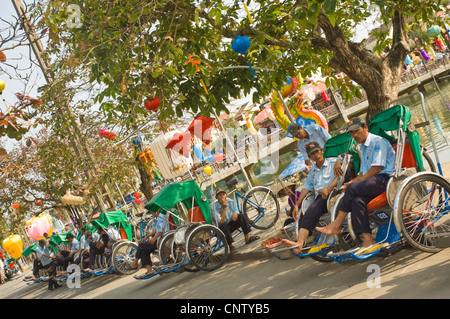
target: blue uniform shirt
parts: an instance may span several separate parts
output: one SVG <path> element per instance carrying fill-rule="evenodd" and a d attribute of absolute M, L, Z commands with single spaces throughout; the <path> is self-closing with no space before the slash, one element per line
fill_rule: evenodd
<path fill-rule="evenodd" d="M 303 188 L 312 192 L 315 191 L 315 197 L 319 196 L 317 190 L 323 189 L 331 184 L 334 178 L 334 166 L 337 160 L 340 160 L 336 157 L 325 158 L 323 166 L 319 169 L 316 165 L 313 165 L 309 171 L 308 177 L 306 179 Z"/>
<path fill-rule="evenodd" d="M 155 219 L 154 222 L 154 228 L 156 231 L 156 233 L 160 233 L 158 232 L 164 233 L 168 232 L 170 229 L 170 225 L 168 221 L 168 214 L 163 216 L 162 217 L 160 213 Z"/>
<path fill-rule="evenodd" d="M 317 142 L 322 149 L 325 143 L 325 142 L 329 140 L 331 136 L 324 128 L 319 125 L 315 124 L 311 124 L 303 129 L 309 134 L 309 138 L 301 139 L 299 140 L 298 144 L 298 148 L 300 152 L 305 160 L 305 161 L 310 159 L 309 158 L 306 152 L 305 145 L 306 145 L 312 142 Z"/>
<path fill-rule="evenodd" d="M 226 199 L 227 203 L 226 216 L 224 220 L 225 225 L 226 224 L 230 222 L 233 214 L 238 213 L 240 213 L 239 212 L 234 201 L 234 200 L 228 198 Z M 211 208 L 211 218 L 213 223 L 215 224 L 220 222 L 221 218 L 221 213 L 223 210 L 222 206 L 221 206 L 217 200 L 214 203 L 214 207 Z"/>
<path fill-rule="evenodd" d="M 390 175 L 395 172 L 395 152 L 389 142 L 385 138 L 369 133 L 369 134 L 364 144 L 361 145 L 361 165 L 360 172 L 364 174 L 373 166 L 382 166 L 383 168 L 378 174 L 386 174 Z"/>
<path fill-rule="evenodd" d="M 80 249 L 80 242 L 76 239 L 74 238 L 71 243 L 70 246 L 70 251 L 75 251 Z"/>
<path fill-rule="evenodd" d="M 44 245 L 44 247 L 42 247 L 38 244 L 36 248 L 36 252 L 41 261 L 41 265 L 46 266 L 51 263 L 52 259 L 45 256 L 42 256 L 45 254 L 51 256 L 54 254 L 52 253 L 51 253 L 47 245 Z"/>

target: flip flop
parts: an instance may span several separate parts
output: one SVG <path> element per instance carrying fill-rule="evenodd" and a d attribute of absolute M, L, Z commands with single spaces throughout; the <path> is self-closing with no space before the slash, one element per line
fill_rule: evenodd
<path fill-rule="evenodd" d="M 258 236 L 251 236 L 247 242 L 246 241 L 246 245 L 250 244 L 251 243 L 254 241 L 255 241 L 261 238 Z"/>

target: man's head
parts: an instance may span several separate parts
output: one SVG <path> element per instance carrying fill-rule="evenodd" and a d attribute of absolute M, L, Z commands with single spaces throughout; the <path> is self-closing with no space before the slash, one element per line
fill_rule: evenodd
<path fill-rule="evenodd" d="M 220 201 L 221 200 L 226 200 L 227 196 L 227 195 L 226 191 L 222 188 L 218 188 L 216 191 L 215 195 L 216 199 Z"/>
<path fill-rule="evenodd" d="M 39 243 L 38 241 L 39 245 L 39 246 L 44 247 L 46 242 L 45 239 L 41 239 L 43 238 L 39 239 Z"/>
<path fill-rule="evenodd" d="M 303 139 L 307 137 L 307 133 L 302 127 L 295 123 L 292 123 L 289 127 L 289 133 L 294 137 L 295 137 L 299 139 Z"/>
<path fill-rule="evenodd" d="M 317 142 L 311 142 L 307 144 L 306 143 L 305 148 L 309 158 L 310 159 L 317 163 L 317 162 L 321 162 L 323 159 L 323 150 L 319 145 Z"/>
<path fill-rule="evenodd" d="M 69 243 L 73 241 L 72 240 L 74 239 L 74 237 L 72 233 L 68 233 L 70 234 L 67 234 L 66 238 Z"/>
<path fill-rule="evenodd" d="M 348 124 L 347 130 L 351 135 L 356 142 L 359 143 L 364 143 L 369 133 L 367 124 L 364 120 L 358 117 L 354 117 L 356 118 L 351 119 L 349 123 Z"/>

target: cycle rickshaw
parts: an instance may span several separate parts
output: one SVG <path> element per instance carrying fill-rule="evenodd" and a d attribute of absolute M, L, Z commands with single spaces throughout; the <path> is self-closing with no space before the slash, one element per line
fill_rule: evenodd
<path fill-rule="evenodd" d="M 382 136 L 388 140 L 396 151 L 395 166 L 395 172 L 389 181 L 385 192 L 368 203 L 367 208 L 372 231 L 376 243 L 364 250 L 360 249 L 361 239 L 353 232 L 351 217 L 351 211 L 347 216 L 347 222 L 344 228 L 344 232 L 338 235 L 334 235 L 338 250 L 331 249 L 326 256 L 337 262 L 343 262 L 350 259 L 358 259 L 363 260 L 381 253 L 391 254 L 402 247 L 405 242 L 418 249 L 428 252 L 437 252 L 440 248 L 440 239 L 449 235 L 450 223 L 447 215 L 450 209 L 448 201 L 448 195 L 450 191 L 450 183 L 435 171 L 435 165 L 424 149 L 420 144 L 418 133 L 411 121 L 411 113 L 405 105 L 397 105 L 375 115 L 368 124 L 370 133 Z M 340 202 L 344 194 L 340 194 L 335 200 L 331 210 L 331 219 L 334 220 L 338 213 Z M 429 171 L 425 171 L 424 160 L 428 163 Z M 353 158 L 357 157 L 356 153 Z"/>
<path fill-rule="evenodd" d="M 381 253 L 388 255 L 402 248 L 405 241 L 414 247 L 425 251 L 432 252 L 439 250 L 438 239 L 450 235 L 450 225 L 446 216 L 450 208 L 448 202 L 448 194 L 450 190 L 450 184 L 440 175 L 436 173 L 435 165 L 426 151 L 420 144 L 418 133 L 411 123 L 411 114 L 408 108 L 402 105 L 397 105 L 375 115 L 369 124 L 369 132 L 385 137 L 390 141 L 396 151 L 395 172 L 388 183 L 387 191 L 371 201 L 367 206 L 369 216 L 376 244 L 364 250 L 360 250 L 361 239 L 354 233 L 351 220 L 351 211 L 347 217 L 347 222 L 343 224 L 343 231 L 338 235 L 330 235 L 316 234 L 315 243 L 306 253 L 296 256 L 301 257 L 309 256 L 321 261 L 336 261 L 341 262 L 351 259 L 366 259 Z M 329 140 L 324 147 L 324 156 L 328 157 L 346 153 L 343 166 L 345 171 L 349 162 L 353 161 L 354 175 L 358 175 L 360 158 L 356 143 L 348 134 L 344 133 Z M 337 216 L 341 200 L 344 195 L 340 187 L 343 181 L 338 179 L 338 185 L 328 198 L 328 208 L 331 222 Z M 302 214 L 306 210 L 309 201 L 314 200 L 307 197 L 302 207 Z M 328 221 L 325 215 L 321 221 L 321 226 Z M 430 172 L 425 171 L 424 162 L 427 162 Z M 281 252 L 287 249 L 277 249 Z"/>
<path fill-rule="evenodd" d="M 219 268 L 224 264 L 228 256 L 228 246 L 223 232 L 216 226 L 211 223 L 210 205 L 209 201 L 194 179 L 181 182 L 167 184 L 145 205 L 145 209 L 155 212 L 160 212 L 173 229 L 165 233 L 157 242 L 158 249 L 159 265 L 155 266 L 156 273 L 166 273 L 184 269 L 189 271 L 200 270 L 211 271 Z M 123 242 L 119 248 L 129 251 L 127 258 L 113 254 L 114 263 L 119 264 L 122 269 L 130 269 L 129 273 L 137 271 L 128 266 L 134 261 L 135 249 L 132 247 L 137 247 L 137 243 L 131 242 Z"/>

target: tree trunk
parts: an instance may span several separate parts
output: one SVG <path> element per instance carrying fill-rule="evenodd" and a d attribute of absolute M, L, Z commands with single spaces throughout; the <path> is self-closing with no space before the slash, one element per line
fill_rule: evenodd
<path fill-rule="evenodd" d="M 366 92 L 369 105 L 366 120 L 368 121 L 377 113 L 387 108 L 389 102 L 397 98 L 399 90 L 401 73 L 403 68 L 404 60 L 409 49 L 403 16 L 397 9 L 394 13 L 392 18 L 393 34 L 393 41 L 392 48 L 386 57 L 382 58 L 374 54 L 365 48 L 366 40 L 359 43 L 354 43 L 348 40 L 337 24 L 333 26 L 323 9 L 318 18 L 318 24 L 325 35 L 325 39 L 318 34 L 311 42 L 314 47 L 328 50 L 334 54 L 330 64 L 332 68 L 341 70 L 351 79 L 359 84 Z"/>
<path fill-rule="evenodd" d="M 136 158 L 136 160 L 138 164 L 138 170 L 141 177 L 140 189 L 148 201 L 150 201 L 153 196 L 153 180 L 151 176 L 147 172 L 146 168 L 139 159 L 140 158 Z"/>

